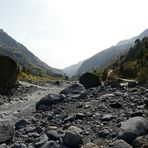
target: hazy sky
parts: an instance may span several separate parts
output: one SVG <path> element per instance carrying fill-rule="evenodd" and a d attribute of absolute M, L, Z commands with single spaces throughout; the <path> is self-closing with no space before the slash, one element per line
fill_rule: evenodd
<path fill-rule="evenodd" d="M 104 49 L 116 44 L 118 41 L 129 38 L 139 34 L 148 27 L 148 0 L 0 0 L 0 28 L 2 28 L 10 35 L 18 41 L 25 45 L 32 52 L 49 65 L 58 68 L 62 68 L 78 62 L 87 58 L 95 54 Z"/>

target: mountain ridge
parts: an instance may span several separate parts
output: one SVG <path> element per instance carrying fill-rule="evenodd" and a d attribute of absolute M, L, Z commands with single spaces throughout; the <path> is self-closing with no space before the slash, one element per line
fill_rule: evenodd
<path fill-rule="evenodd" d="M 130 39 L 126 40 L 119 41 L 116 45 L 106 49 L 85 60 L 84 61 L 78 70 L 76 75 L 79 76 L 86 72 L 95 70 L 97 68 L 102 68 L 103 66 L 108 64 L 117 57 L 124 53 L 125 52 L 127 52 L 129 48 L 135 45 L 135 40 L 139 38 L 140 39 L 144 38 L 144 37 L 148 36 L 148 29 L 144 30 L 141 34 Z"/>
<path fill-rule="evenodd" d="M 1 54 L 11 57 L 14 60 L 22 67 L 24 67 L 28 70 L 31 71 L 32 74 L 37 74 L 38 71 L 38 74 L 41 74 L 41 72 L 52 75 L 57 74 L 64 74 L 61 70 L 54 68 L 53 68 L 49 66 L 44 62 L 42 61 L 36 56 L 25 47 L 25 46 L 18 42 L 1 29 L 0 30 L 0 50 Z"/>

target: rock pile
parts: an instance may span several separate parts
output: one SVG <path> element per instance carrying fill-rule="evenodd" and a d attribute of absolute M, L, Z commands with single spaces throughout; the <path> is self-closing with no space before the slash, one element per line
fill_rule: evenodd
<path fill-rule="evenodd" d="M 73 84 L 66 88 L 58 94 L 50 94 L 42 98 L 36 105 L 36 112 L 15 122 L 15 135 L 10 125 L 11 138 L 8 136 L 8 143 L 7 139 L 3 140 L 0 146 L 4 148 L 10 147 L 15 148 L 83 148 L 143 148 L 148 146 L 148 116 L 147 105 L 148 89 L 145 87 L 136 85 L 132 87 L 124 86 L 116 87 L 112 87 L 110 83 L 105 83 L 102 90 L 102 86 L 95 88 L 85 89 L 81 84 L 77 83 Z M 0 130 L 0 136 L 5 130 Z M 8 133 L 7 127 L 5 133 Z M 44 107 L 46 108 L 44 111 Z"/>

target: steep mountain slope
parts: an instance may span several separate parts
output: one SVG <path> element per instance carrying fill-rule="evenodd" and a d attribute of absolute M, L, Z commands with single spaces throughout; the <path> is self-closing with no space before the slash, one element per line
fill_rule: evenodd
<path fill-rule="evenodd" d="M 0 53 L 4 55 L 8 56 L 15 60 L 21 67 L 23 67 L 33 74 L 36 75 L 48 74 L 50 75 L 59 74 L 63 74 L 62 70 L 60 70 L 50 67 L 45 63 L 42 61 L 32 53 L 24 46 L 16 41 L 1 29 L 0 30 Z"/>
<path fill-rule="evenodd" d="M 79 63 L 72 65 L 63 69 L 63 72 L 70 77 L 74 76 L 82 64 L 84 62 L 79 62 Z"/>
<path fill-rule="evenodd" d="M 127 49 L 133 45 L 131 44 L 127 44 L 119 46 L 114 46 L 100 52 L 94 56 L 90 58 L 83 62 L 83 63 L 80 67 L 77 73 L 78 77 L 79 76 L 82 74 L 86 72 L 91 71 L 97 68 L 101 68 L 103 66 L 107 64 L 112 60 L 114 59 Z"/>
<path fill-rule="evenodd" d="M 148 37 L 146 37 L 142 39 L 143 40 L 137 39 L 135 42 L 135 46 L 130 48 L 128 52 L 124 55 L 123 55 L 113 64 L 109 66 L 106 70 L 107 71 L 111 70 L 112 71 L 109 77 L 113 78 L 115 77 L 119 77 L 131 79 L 136 79 L 142 82 L 148 81 Z"/>
<path fill-rule="evenodd" d="M 127 52 L 127 51 L 130 47 L 134 46 L 135 43 L 134 43 L 136 39 L 142 39 L 144 37 L 148 36 L 148 29 L 147 29 L 138 36 L 132 38 L 132 39 L 121 41 L 115 46 L 113 46 L 109 48 L 98 53 L 92 57 L 91 57 L 83 62 L 83 63 L 80 67 L 77 73 L 77 76 L 79 76 L 83 73 L 89 71 L 91 71 L 97 68 L 102 68 L 103 66 L 108 64 L 117 57 L 121 55 L 122 53 Z"/>

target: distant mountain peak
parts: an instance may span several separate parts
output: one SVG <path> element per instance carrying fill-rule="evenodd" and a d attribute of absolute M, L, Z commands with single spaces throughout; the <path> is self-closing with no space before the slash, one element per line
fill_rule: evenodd
<path fill-rule="evenodd" d="M 1 27 L 0 32 L 6 33 Z"/>
<path fill-rule="evenodd" d="M 72 65 L 63 69 L 63 70 L 67 76 L 68 75 L 70 77 L 74 76 L 82 64 L 84 62 L 79 62 L 79 63 Z"/>

